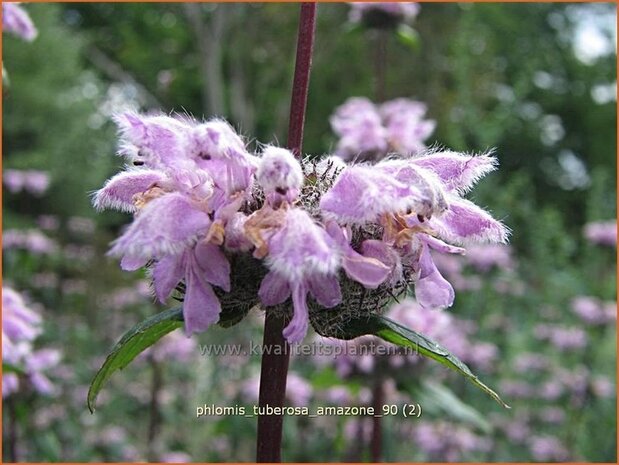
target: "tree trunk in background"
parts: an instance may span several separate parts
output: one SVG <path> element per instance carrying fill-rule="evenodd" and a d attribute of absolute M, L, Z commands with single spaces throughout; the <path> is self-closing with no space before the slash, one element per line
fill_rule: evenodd
<path fill-rule="evenodd" d="M 222 66 L 222 47 L 223 33 L 225 26 L 225 14 L 222 8 L 216 6 L 211 14 L 207 24 L 204 19 L 202 5 L 197 3 L 184 3 L 183 6 L 185 14 L 195 36 L 198 47 L 199 61 L 202 83 L 202 95 L 203 111 L 205 116 L 226 116 L 225 102 L 224 98 L 225 90 Z"/>

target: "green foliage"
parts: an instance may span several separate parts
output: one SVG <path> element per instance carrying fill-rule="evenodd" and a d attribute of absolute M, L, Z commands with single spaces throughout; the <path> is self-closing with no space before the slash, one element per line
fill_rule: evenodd
<path fill-rule="evenodd" d="M 96 78 L 83 61 L 84 35 L 70 31 L 62 21 L 62 9 L 59 4 L 33 5 L 29 10 L 40 31 L 40 37 L 31 44 L 6 34 L 3 46 L 3 62 L 12 83 L 3 95 L 3 159 L 5 168 L 38 169 L 49 172 L 52 179 L 50 195 L 35 204 L 28 205 L 26 212 L 31 214 L 52 213 L 68 216 L 73 215 L 94 216 L 88 193 L 98 188 L 118 162 L 111 156 L 114 151 L 113 133 L 109 125 L 94 125 L 95 116 L 103 99 L 106 87 Z M 4 202 L 14 202 L 11 196 L 7 195 Z"/>
<path fill-rule="evenodd" d="M 353 339 L 363 335 L 374 335 L 398 346 L 410 349 L 421 355 L 430 358 L 462 375 L 504 407 L 509 408 L 502 400 L 499 395 L 483 383 L 477 376 L 473 374 L 468 366 L 439 344 L 423 335 L 407 328 L 385 317 L 377 315 L 367 319 L 350 320 L 337 337 L 344 339 Z"/>
<path fill-rule="evenodd" d="M 95 376 L 90 386 L 87 400 L 90 411 L 94 412 L 96 399 L 101 389 L 114 372 L 123 369 L 141 353 L 154 344 L 164 336 L 182 325 L 182 310 L 178 308 L 173 308 L 148 318 L 126 332 L 112 350 Z"/>

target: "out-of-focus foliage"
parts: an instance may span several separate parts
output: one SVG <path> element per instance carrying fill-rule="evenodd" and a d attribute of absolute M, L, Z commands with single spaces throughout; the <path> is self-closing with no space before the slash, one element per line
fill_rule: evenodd
<path fill-rule="evenodd" d="M 587 222 L 616 218 L 616 95 L 615 4 L 489 4 L 424 4 L 412 25 L 419 36 L 419 46 L 411 50 L 394 35 L 381 36 L 347 24 L 347 4 L 320 4 L 304 144 L 306 153 L 317 156 L 331 151 L 337 143 L 327 121 L 335 108 L 353 95 L 375 99 L 376 46 L 386 39 L 385 99 L 408 97 L 425 102 L 438 127 L 428 143 L 476 153 L 495 147 L 501 168 L 477 187 L 474 200 L 512 228 L 511 265 L 481 271 L 473 265 L 474 253 L 457 264 L 444 262 L 441 270 L 458 274 L 456 302 L 450 312 L 470 339 L 486 344 L 487 353 L 470 354 L 477 373 L 513 407 L 507 412 L 446 371 L 422 362 L 386 373 L 386 403 L 418 402 L 426 409 L 420 419 L 384 418 L 384 460 L 552 461 L 557 460 L 616 461 L 615 320 L 592 324 L 575 313 L 575 298 L 586 295 L 611 312 L 616 300 L 615 249 L 591 244 L 582 235 Z M 110 113 L 123 106 L 226 117 L 246 135 L 261 142 L 285 141 L 297 26 L 298 4 L 183 4 L 93 3 L 25 5 L 40 33 L 32 44 L 4 34 L 3 63 L 8 75 L 3 88 L 3 168 L 49 171 L 52 187 L 42 196 L 3 191 L 4 246 L 8 231 L 38 228 L 54 242 L 4 249 L 4 280 L 42 306 L 45 330 L 35 344 L 63 350 L 63 361 L 50 375 L 60 392 L 50 399 L 28 390 L 6 399 L 3 411 L 4 458 L 37 461 L 193 460 L 200 461 L 253 460 L 256 424 L 243 416 L 196 417 L 197 405 L 252 405 L 259 356 L 201 356 L 198 347 L 181 354 L 179 342 L 159 356 L 149 355 L 114 379 L 101 394 L 95 416 L 86 411 L 87 385 L 117 337 L 137 322 L 157 312 L 142 277 L 119 272 L 117 263 L 104 257 L 108 244 L 128 217 L 110 213 L 95 215 L 88 195 L 120 167 Z M 298 461 L 367 460 L 371 419 L 357 417 L 285 418 L 284 459 Z M 368 405 L 375 371 L 362 364 L 359 373 L 342 376 L 335 363 L 294 357 L 288 402 L 314 405 Z M 215 328 L 195 339 L 202 344 L 260 342 L 260 316 L 254 311 L 246 321 L 231 330 Z"/>

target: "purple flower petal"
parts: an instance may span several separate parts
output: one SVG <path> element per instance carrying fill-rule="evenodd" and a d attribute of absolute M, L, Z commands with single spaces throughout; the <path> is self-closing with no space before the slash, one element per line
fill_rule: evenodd
<path fill-rule="evenodd" d="M 125 271 L 135 271 L 143 267 L 148 263 L 149 259 L 141 257 L 136 257 L 129 255 L 124 255 L 121 260 L 120 265 L 121 269 Z"/>
<path fill-rule="evenodd" d="M 334 240 L 342 255 L 342 265 L 348 277 L 362 284 L 367 288 L 376 288 L 386 280 L 391 271 L 390 267 L 386 265 L 376 258 L 367 257 L 358 253 L 350 246 L 348 237 L 343 228 L 338 225 L 333 221 L 328 221 L 325 227 L 327 232 Z"/>
<path fill-rule="evenodd" d="M 2 397 L 4 398 L 15 392 L 19 391 L 19 379 L 16 373 L 3 373 L 2 378 Z"/>
<path fill-rule="evenodd" d="M 391 272 L 390 268 L 377 259 L 369 257 L 365 257 L 351 249 L 351 251 L 345 255 L 342 265 L 348 277 L 362 284 L 364 287 L 372 289 L 376 288 L 385 281 Z"/>
<path fill-rule="evenodd" d="M 453 190 L 463 193 L 471 189 L 476 182 L 488 173 L 496 169 L 497 165 L 497 158 L 488 155 L 472 156 L 460 154 L 455 152 L 447 151 L 414 158 L 412 162 L 416 165 L 434 172 L 441 180 L 444 184 L 446 189 Z"/>
<path fill-rule="evenodd" d="M 185 331 L 188 336 L 195 332 L 200 332 L 205 331 L 210 325 L 219 321 L 219 315 L 221 311 L 221 306 L 219 301 L 212 288 L 200 274 L 201 270 L 195 261 L 194 257 L 190 255 L 186 269 L 186 283 L 187 287 L 183 304 L 183 312 L 185 323 Z"/>
<path fill-rule="evenodd" d="M 263 305 L 268 306 L 272 306 L 280 304 L 286 301 L 291 294 L 290 286 L 286 280 L 276 273 L 271 271 L 263 278 L 258 294 Z"/>
<path fill-rule="evenodd" d="M 376 165 L 376 169 L 393 177 L 403 184 L 416 187 L 418 195 L 408 203 L 406 209 L 399 209 L 400 212 L 409 209 L 418 215 L 428 218 L 430 218 L 434 215 L 439 215 L 446 211 L 448 207 L 447 199 L 441 182 L 435 174 L 428 170 L 414 165 L 410 159 L 402 160 L 393 159 L 382 161 Z"/>
<path fill-rule="evenodd" d="M 166 115 L 146 116 L 131 112 L 126 112 L 115 116 L 115 121 L 119 127 L 123 144 L 120 151 L 128 155 L 136 155 L 136 160 L 140 160 L 146 167 L 160 168 L 164 167 L 175 168 L 182 166 L 187 166 L 188 160 L 187 153 L 193 149 L 192 126 L 186 122 Z"/>
<path fill-rule="evenodd" d="M 202 241 L 195 246 L 195 255 L 196 261 L 200 268 L 206 281 L 219 287 L 228 293 L 230 290 L 230 264 L 226 256 L 218 246 Z"/>
<path fill-rule="evenodd" d="M 139 212 L 134 221 L 122 236 L 116 240 L 109 254 L 114 255 L 128 255 L 135 258 L 149 258 L 167 255 L 177 255 L 194 244 L 199 236 L 206 233 L 211 223 L 208 214 L 197 209 L 196 204 L 187 197 L 179 193 L 170 193 L 151 201 Z"/>
<path fill-rule="evenodd" d="M 93 203 L 96 208 L 100 210 L 107 208 L 130 212 L 137 211 L 133 199 L 134 195 L 145 192 L 150 188 L 159 183 L 163 183 L 167 177 L 161 172 L 154 170 L 131 170 L 122 172 L 113 177 L 107 181 L 102 189 L 96 192 Z"/>
<path fill-rule="evenodd" d="M 363 224 L 369 222 L 377 222 L 382 214 L 404 212 L 411 207 L 431 202 L 431 199 L 424 197 L 415 184 L 402 182 L 395 178 L 392 173 L 383 171 L 374 167 L 362 165 L 357 165 L 344 169 L 334 184 L 321 198 L 320 207 L 326 218 L 345 224 Z"/>
<path fill-rule="evenodd" d="M 244 213 L 237 212 L 226 222 L 225 229 L 225 249 L 237 252 L 247 252 L 254 246 L 247 238 L 244 227 L 248 217 Z"/>
<path fill-rule="evenodd" d="M 299 193 L 304 181 L 301 165 L 291 152 L 285 149 L 272 146 L 268 146 L 264 149 L 256 175 L 257 181 L 263 188 L 270 205 L 277 209 L 282 201 L 293 202 Z"/>
<path fill-rule="evenodd" d="M 415 296 L 419 304 L 425 308 L 446 308 L 452 305 L 455 298 L 455 293 L 453 288 L 450 283 L 443 278 L 433 261 L 428 247 L 423 245 L 419 264 L 420 270 L 419 278 L 415 285 Z"/>
<path fill-rule="evenodd" d="M 442 253 L 457 254 L 463 255 L 467 252 L 464 248 L 453 246 L 431 236 L 424 234 L 422 239 L 429 247 Z"/>
<path fill-rule="evenodd" d="M 449 210 L 439 217 L 432 218 L 428 224 L 432 229 L 436 231 L 441 238 L 449 242 L 460 244 L 472 242 L 493 242 L 506 243 L 510 231 L 500 222 L 492 218 L 490 214 L 473 203 L 467 200 L 455 196 L 451 196 Z"/>
<path fill-rule="evenodd" d="M 2 3 L 3 23 L 3 31 L 10 32 L 18 36 L 27 41 L 32 41 L 37 37 L 38 32 L 28 14 L 23 8 L 16 3 Z"/>
<path fill-rule="evenodd" d="M 342 300 L 342 295 L 337 275 L 313 275 L 308 280 L 308 288 L 318 303 L 325 308 L 331 308 L 339 304 Z"/>
<path fill-rule="evenodd" d="M 361 252 L 363 256 L 373 258 L 378 260 L 389 268 L 390 272 L 385 281 L 392 285 L 394 285 L 403 279 L 403 271 L 401 257 L 392 247 L 380 240 L 366 240 L 361 245 Z"/>
<path fill-rule="evenodd" d="M 285 327 L 282 333 L 289 343 L 301 342 L 307 333 L 307 331 L 309 324 L 309 315 L 306 301 L 308 289 L 304 283 L 293 284 L 292 291 L 292 296 L 294 312 L 293 317 L 289 324 Z"/>
<path fill-rule="evenodd" d="M 266 262 L 269 269 L 278 273 L 290 281 L 303 281 L 307 276 L 315 274 L 334 274 L 339 267 L 340 259 L 333 240 L 322 227 L 317 224 L 304 210 L 293 208 L 286 212 L 285 224 L 268 239 L 268 256 Z"/>
<path fill-rule="evenodd" d="M 219 186 L 229 194 L 246 190 L 252 183 L 253 174 L 257 168 L 257 159 L 248 153 L 241 138 L 228 123 L 222 120 L 213 120 L 196 127 L 193 134 L 194 142 L 199 158 L 208 162 L 202 165 L 200 160 L 196 161 L 199 165 L 205 166 L 208 171 L 209 166 L 221 171 L 222 165 L 210 163 L 213 159 L 221 161 L 225 167 L 225 178 L 217 178 Z"/>
<path fill-rule="evenodd" d="M 164 303 L 177 285 L 183 277 L 185 269 L 183 255 L 169 255 L 159 259 L 154 266 L 152 274 L 154 285 L 155 293 L 160 302 Z"/>

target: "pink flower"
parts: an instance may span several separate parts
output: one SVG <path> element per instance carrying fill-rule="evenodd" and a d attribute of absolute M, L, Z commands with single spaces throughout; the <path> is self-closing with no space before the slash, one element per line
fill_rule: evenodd
<path fill-rule="evenodd" d="M 52 349 L 46 349 L 34 350 L 32 344 L 42 331 L 42 320 L 39 314 L 27 306 L 25 299 L 18 293 L 9 287 L 3 286 L 2 291 L 2 354 L 4 363 L 8 363 L 22 370 L 25 378 L 34 390 L 44 395 L 53 395 L 56 391 L 54 385 L 43 372 L 57 365 L 61 357 L 60 351 Z M 3 398 L 18 391 L 20 387 L 18 375 L 6 372 L 3 376 Z"/>
<path fill-rule="evenodd" d="M 223 302 L 230 301 L 228 294 L 237 292 L 234 266 L 247 267 L 248 279 L 260 284 L 256 297 L 267 310 L 291 300 L 292 316 L 283 334 L 291 342 L 300 342 L 308 331 L 310 310 L 338 307 L 332 312 L 344 312 L 343 322 L 352 309 L 344 292 L 359 292 L 359 285 L 380 298 L 414 283 L 418 303 L 426 308 L 451 307 L 455 297 L 454 289 L 435 266 L 432 253 L 464 254 L 464 248 L 455 245 L 506 241 L 508 229 L 484 210 L 462 197 L 480 177 L 496 168 L 496 160 L 489 155 L 472 156 L 449 152 L 433 152 L 411 157 L 412 150 L 404 150 L 401 157 L 382 160 L 375 164 L 348 164 L 332 156 L 322 161 L 298 160 L 286 149 L 266 145 L 259 157 L 249 153 L 242 138 L 223 119 L 204 122 L 162 115 L 146 116 L 128 112 L 115 117 L 120 129 L 121 151 L 135 166 L 111 178 L 93 197 L 96 208 L 113 208 L 133 213 L 134 220 L 113 244 L 109 254 L 121 257 L 121 267 L 127 271 L 149 266 L 157 298 L 163 303 L 176 288 L 184 295 L 183 308 L 186 334 L 203 331 L 219 320 Z M 360 119 L 388 135 L 386 144 L 412 145 L 409 132 L 423 132 L 425 105 L 405 100 L 396 100 L 378 108 L 368 101 L 358 98 L 339 110 L 332 124 L 345 136 L 355 135 Z M 481 363 L 489 363 L 493 356 L 492 347 L 479 347 L 473 351 Z M 411 120 L 419 126 L 407 127 Z M 370 150 L 387 149 L 378 145 Z M 247 302 L 247 294 L 238 297 Z"/>
<path fill-rule="evenodd" d="M 378 105 L 363 97 L 353 97 L 337 108 L 330 120 L 333 131 L 339 136 L 336 153 L 346 160 L 379 160 L 391 153 L 396 153 L 403 156 L 415 155 L 425 149 L 424 141 L 432 134 L 436 125 L 434 121 L 423 119 L 427 109 L 423 103 L 405 99 L 398 99 Z"/>
<path fill-rule="evenodd" d="M 617 241 L 617 224 L 616 219 L 614 220 L 588 223 L 584 228 L 584 235 L 591 243 L 613 247 L 616 247 Z"/>
<path fill-rule="evenodd" d="M 3 31 L 9 32 L 27 41 L 32 41 L 37 37 L 38 33 L 27 12 L 17 3 L 2 3 L 3 25 Z"/>

